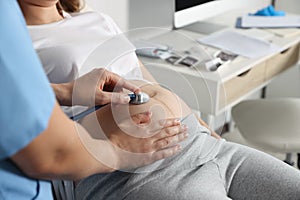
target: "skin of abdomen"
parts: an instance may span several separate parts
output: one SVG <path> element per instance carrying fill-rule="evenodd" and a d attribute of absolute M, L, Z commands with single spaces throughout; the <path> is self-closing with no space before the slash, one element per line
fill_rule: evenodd
<path fill-rule="evenodd" d="M 99 140 L 99 128 L 101 128 L 101 132 L 110 133 L 118 131 L 123 131 L 119 128 L 119 124 L 131 118 L 131 116 L 141 113 L 149 111 L 152 113 L 151 120 L 153 122 L 170 118 L 178 118 L 180 119 L 190 114 L 191 112 L 190 108 L 175 94 L 163 88 L 157 84 L 143 84 L 141 87 L 142 91 L 148 94 L 150 98 L 149 102 L 139 105 L 133 105 L 129 104 L 123 105 L 108 105 L 100 109 L 96 112 L 96 116 L 93 114 L 89 115 L 79 122 L 92 134 L 94 133 Z M 135 126 L 134 122 L 132 122 L 132 126 Z M 97 117 L 97 121 L 95 118 Z"/>

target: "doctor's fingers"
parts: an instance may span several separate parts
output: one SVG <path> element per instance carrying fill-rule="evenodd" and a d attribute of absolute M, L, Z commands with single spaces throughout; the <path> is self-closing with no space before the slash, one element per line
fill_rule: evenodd
<path fill-rule="evenodd" d="M 136 94 L 141 92 L 141 89 L 137 86 L 133 84 L 127 80 L 123 78 L 120 78 L 120 80 L 119 78 L 116 86 L 116 89 L 120 90 L 119 91 L 124 88 L 135 93 Z"/>
<path fill-rule="evenodd" d="M 98 73 L 100 73 L 101 74 L 99 80 L 98 85 L 99 83 L 100 88 L 104 89 L 106 91 L 122 91 L 123 88 L 127 89 L 135 93 L 137 93 L 141 92 L 141 89 L 137 86 L 133 84 L 127 80 L 116 74 L 107 70 L 102 69 L 102 71 Z"/>
<path fill-rule="evenodd" d="M 114 92 L 107 92 L 99 90 L 96 94 L 95 99 L 95 104 L 98 105 L 102 105 L 110 103 L 121 104 L 128 104 L 130 100 L 130 97 L 126 94 Z"/>

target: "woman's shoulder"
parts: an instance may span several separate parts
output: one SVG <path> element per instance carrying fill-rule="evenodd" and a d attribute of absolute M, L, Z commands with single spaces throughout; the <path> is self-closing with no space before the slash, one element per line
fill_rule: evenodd
<path fill-rule="evenodd" d="M 120 34 L 121 32 L 121 31 L 113 19 L 108 15 L 100 12 L 92 11 L 88 11 L 84 12 L 78 13 L 73 13 L 69 15 L 74 19 L 72 20 L 78 20 L 86 23 L 87 21 L 93 24 L 97 24 L 108 27 L 114 34 Z"/>
<path fill-rule="evenodd" d="M 72 13 L 68 13 L 66 14 L 72 17 L 99 17 L 101 18 L 102 16 L 102 19 L 104 14 L 100 12 L 92 11 L 83 11 L 85 12 Z"/>
<path fill-rule="evenodd" d="M 103 13 L 95 11 L 85 11 L 87 12 L 73 13 L 69 13 L 69 14 L 72 18 L 91 19 L 98 19 L 103 20 L 108 22 L 112 19 L 109 16 Z"/>

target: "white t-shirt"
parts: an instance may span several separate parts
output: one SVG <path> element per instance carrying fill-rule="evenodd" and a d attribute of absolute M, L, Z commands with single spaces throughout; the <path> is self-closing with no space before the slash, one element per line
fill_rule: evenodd
<path fill-rule="evenodd" d="M 98 66 L 89 66 L 90 70 L 96 67 L 103 67 L 126 78 L 142 78 L 141 72 L 139 68 L 138 60 L 134 52 L 135 48 L 122 33 L 112 19 L 106 15 L 95 12 L 88 12 L 69 15 L 65 12 L 65 19 L 58 22 L 42 25 L 32 26 L 28 26 L 29 31 L 35 48 L 42 62 L 45 71 L 51 83 L 59 83 L 68 82 L 76 78 L 78 74 L 83 74 L 88 71 L 87 68 L 81 69 L 88 63 L 96 63 Z"/>
<path fill-rule="evenodd" d="M 103 14 L 95 12 L 85 12 L 87 13 L 69 14 L 65 13 L 65 18 L 58 22 L 42 25 L 32 26 L 28 26 L 29 31 L 35 48 L 43 65 L 45 71 L 51 83 L 61 83 L 68 82 L 83 74 L 87 73 L 96 67 L 101 67 L 118 74 L 123 77 L 129 79 L 142 79 L 142 75 L 137 57 L 135 53 L 135 48 L 121 32 L 111 18 Z M 71 115 L 70 111 L 66 111 L 67 115 Z"/>

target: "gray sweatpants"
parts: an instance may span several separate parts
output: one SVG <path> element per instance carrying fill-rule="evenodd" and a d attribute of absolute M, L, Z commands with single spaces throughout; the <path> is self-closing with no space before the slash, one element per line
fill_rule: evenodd
<path fill-rule="evenodd" d="M 175 156 L 142 168 L 137 169 L 135 173 L 131 173 L 118 171 L 110 174 L 100 174 L 94 175 L 83 180 L 78 184 L 75 191 L 75 195 L 77 199 L 126 200 L 194 200 L 198 199 L 209 200 L 235 199 L 248 200 L 270 200 L 274 199 L 279 200 L 300 200 L 300 172 L 281 161 L 271 156 L 251 148 L 221 140 L 217 140 L 207 134 L 207 130 L 199 124 L 194 116 L 190 115 L 182 121 L 189 126 L 189 139 L 182 143 L 183 148 L 182 152 Z"/>

